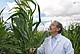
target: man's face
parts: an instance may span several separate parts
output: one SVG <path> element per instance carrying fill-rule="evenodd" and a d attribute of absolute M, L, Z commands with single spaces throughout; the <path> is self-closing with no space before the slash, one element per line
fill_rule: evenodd
<path fill-rule="evenodd" d="M 49 27 L 50 28 L 49 32 L 52 33 L 58 32 L 58 27 L 57 29 L 58 22 L 55 21 L 51 23 Z"/>

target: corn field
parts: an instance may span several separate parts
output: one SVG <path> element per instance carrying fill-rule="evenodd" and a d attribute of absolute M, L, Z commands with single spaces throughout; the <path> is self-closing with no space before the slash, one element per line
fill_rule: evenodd
<path fill-rule="evenodd" d="M 66 31 L 64 28 L 62 34 L 64 35 L 71 40 L 74 50 L 75 54 L 80 54 L 80 24 L 78 23 L 74 24 L 76 23 L 72 24 L 71 24 Z"/>
<path fill-rule="evenodd" d="M 0 15 L 0 54 L 30 54 L 29 49 L 34 47 L 37 48 L 39 47 L 46 37 L 50 35 L 49 32 L 45 31 L 38 31 L 37 29 L 39 25 L 41 22 L 40 11 L 41 13 L 40 8 L 37 2 L 35 2 L 32 0 L 15 0 L 15 1 L 18 6 L 19 7 L 15 7 L 10 10 L 16 9 L 15 10 L 12 14 L 11 12 L 12 15 L 5 21 L 3 19 L 2 13 L 4 10 L 5 9 L 1 10 Z M 63 28 L 63 30 L 62 34 L 71 40 L 72 43 L 74 48 L 75 54 L 80 54 L 80 24 L 78 24 L 76 23 L 75 25 L 73 24 L 69 26 L 67 30 Z M 33 16 L 33 15 L 36 10 L 38 11 L 38 14 L 39 18 L 38 16 L 39 21 L 37 22 L 33 22 L 34 17 Z M 10 25 L 11 24 L 9 28 L 6 28 L 6 24 L 8 20 L 12 20 L 11 21 Z M 34 9 L 31 8 L 30 3 L 34 5 Z M 36 51 L 33 53 L 36 54 Z"/>

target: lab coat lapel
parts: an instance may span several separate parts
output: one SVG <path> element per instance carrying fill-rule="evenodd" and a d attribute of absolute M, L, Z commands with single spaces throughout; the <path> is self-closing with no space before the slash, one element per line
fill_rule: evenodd
<path fill-rule="evenodd" d="M 52 49 L 52 50 L 57 46 L 58 42 L 59 41 L 56 41 Z"/>
<path fill-rule="evenodd" d="M 61 35 L 59 35 L 51 51 L 52 52 L 58 44 L 61 38 Z"/>
<path fill-rule="evenodd" d="M 52 51 L 56 46 L 58 42 L 58 41 L 57 39 L 53 47 L 51 45 L 51 36 L 49 39 L 48 45 L 49 43 L 49 49 L 51 53 Z"/>
<path fill-rule="evenodd" d="M 52 51 L 51 40 L 51 36 L 49 39 L 48 45 L 49 44 L 50 53 Z"/>

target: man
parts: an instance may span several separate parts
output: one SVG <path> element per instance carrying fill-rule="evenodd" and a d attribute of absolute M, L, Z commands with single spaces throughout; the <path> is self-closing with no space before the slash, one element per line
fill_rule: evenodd
<path fill-rule="evenodd" d="M 37 54 L 74 54 L 74 49 L 73 49 L 71 41 L 62 35 L 60 34 L 62 30 L 62 24 L 61 23 L 57 21 L 53 21 L 49 27 L 50 28 L 49 31 L 51 34 L 51 36 L 47 37 L 44 41 L 42 45 L 37 49 Z M 30 52 L 32 52 L 32 49 L 30 49 Z M 36 49 L 32 48 L 35 49 L 33 51 Z"/>

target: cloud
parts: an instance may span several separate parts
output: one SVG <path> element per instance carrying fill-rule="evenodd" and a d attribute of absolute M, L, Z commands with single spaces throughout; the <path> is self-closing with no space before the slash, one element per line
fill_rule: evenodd
<path fill-rule="evenodd" d="M 46 0 L 48 1 L 44 0 L 37 0 L 38 4 L 39 3 L 41 11 L 41 13 L 44 13 L 46 18 L 46 16 L 49 16 L 51 17 L 52 15 L 52 17 L 57 16 L 65 16 L 78 15 L 80 14 L 80 1 L 78 0 Z M 11 2 L 7 2 L 6 8 L 4 12 L 5 14 L 6 12 L 9 13 L 8 11 L 15 6 L 18 6 L 14 4 L 17 4 L 15 2 L 9 3 Z M 33 15 L 37 16 L 38 14 L 37 10 L 36 13 Z M 35 6 L 31 5 L 32 8 L 35 8 L 33 7 Z M 13 11 L 14 11 L 14 10 L 13 9 Z"/>
<path fill-rule="evenodd" d="M 49 26 L 51 23 L 51 22 L 55 20 L 60 22 L 63 26 L 63 28 L 69 28 L 67 27 L 73 23 L 80 23 L 80 17 L 79 19 L 80 15 L 74 15 L 72 16 L 67 16 L 61 17 L 63 16 L 55 17 L 45 17 L 41 18 L 42 21 L 38 28 L 38 30 L 41 30 L 39 31 L 44 30 L 48 30 Z M 38 18 L 34 18 L 34 22 L 35 20 L 38 21 Z M 76 18 L 76 16 L 77 16 L 77 17 Z"/>
<path fill-rule="evenodd" d="M 13 10 L 11 10 L 13 7 L 17 7 L 16 2 L 8 2 L 6 3 L 6 7 L 3 13 L 10 13 L 16 10 L 13 9 Z M 11 10 L 11 11 L 10 10 Z"/>
<path fill-rule="evenodd" d="M 8 20 L 7 19 L 11 14 L 9 13 L 13 13 L 11 12 L 15 11 L 15 9 L 11 10 L 13 7 L 17 7 L 16 2 L 6 2 L 6 5 L 4 6 L 6 6 L 2 14 L 3 14 L 4 21 Z M 9 21 L 10 23 L 10 20 Z"/>
<path fill-rule="evenodd" d="M 46 0 L 48 1 L 44 0 L 37 0 L 37 1 L 39 4 L 41 8 L 41 11 L 45 13 L 47 17 L 48 16 L 67 16 L 71 15 L 80 14 L 80 1 L 78 0 Z"/>
<path fill-rule="evenodd" d="M 72 23 L 74 23 L 79 22 L 80 24 L 80 0 L 46 0 L 48 1 L 44 0 L 37 0 L 38 4 L 40 5 L 41 11 L 41 13 L 42 11 L 45 15 L 46 16 L 41 18 L 43 24 L 43 22 L 45 22 L 47 23 L 44 23 L 44 27 L 46 31 L 48 29 L 51 22 L 52 21 L 56 20 L 62 23 L 64 28 L 67 27 Z M 41 24 L 40 26 L 42 26 Z M 47 21 L 48 22 L 46 22 L 46 21 Z M 40 29 L 40 28 L 39 27 L 39 29 Z"/>

